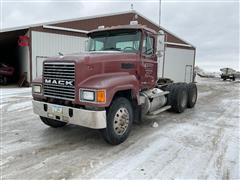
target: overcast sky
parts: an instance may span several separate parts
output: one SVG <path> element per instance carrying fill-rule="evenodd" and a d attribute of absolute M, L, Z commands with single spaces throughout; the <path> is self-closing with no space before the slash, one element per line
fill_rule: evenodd
<path fill-rule="evenodd" d="M 222 67 L 230 67 L 240 70 L 239 59 L 239 0 L 226 0 L 222 1 L 212 0 L 162 0 L 162 10 L 161 25 L 172 32 L 194 45 L 197 49 L 196 64 L 207 71 L 218 71 Z M 141 0 L 136 1 L 132 0 L 122 0 L 118 1 L 114 0 L 94 1 L 78 1 L 74 0 L 66 1 L 33 0 L 1 0 L 1 27 L 6 28 L 43 22 L 73 18 L 117 12 L 130 10 L 131 4 L 133 2 L 134 9 L 158 24 L 158 0 L 153 1 Z"/>

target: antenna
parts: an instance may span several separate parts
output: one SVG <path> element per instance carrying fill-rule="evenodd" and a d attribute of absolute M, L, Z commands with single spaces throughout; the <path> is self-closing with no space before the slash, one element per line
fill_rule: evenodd
<path fill-rule="evenodd" d="M 161 24 L 161 0 L 159 0 L 159 27 Z"/>

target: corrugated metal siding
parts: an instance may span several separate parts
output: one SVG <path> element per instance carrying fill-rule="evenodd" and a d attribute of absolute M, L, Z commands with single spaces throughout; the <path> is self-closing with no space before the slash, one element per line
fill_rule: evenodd
<path fill-rule="evenodd" d="M 72 36 L 63 35 L 59 34 L 48 33 L 42 32 L 38 32 L 32 31 L 32 78 L 34 79 L 36 76 L 41 75 L 42 71 L 42 61 L 47 57 L 55 56 L 59 54 L 59 52 L 66 54 L 78 53 L 85 50 L 85 42 L 86 38 L 82 37 Z"/>
<path fill-rule="evenodd" d="M 194 60 L 194 50 L 187 49 L 183 49 L 166 47 L 165 53 L 164 70 L 164 77 L 167 78 L 174 80 L 174 82 L 188 82 L 192 81 L 193 74 Z M 189 67 L 191 67 L 191 71 L 189 71 Z"/>

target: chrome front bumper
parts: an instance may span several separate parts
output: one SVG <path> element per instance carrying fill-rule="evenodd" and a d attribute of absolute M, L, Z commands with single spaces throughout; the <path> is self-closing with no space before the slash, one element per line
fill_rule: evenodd
<path fill-rule="evenodd" d="M 66 122 L 68 123 L 82 126 L 95 129 L 101 129 L 106 128 L 106 112 L 105 110 L 101 111 L 93 111 L 89 110 L 81 109 L 65 106 L 57 105 L 34 100 L 32 101 L 33 105 L 33 109 L 34 113 L 39 115 L 40 116 L 49 118 L 60 121 Z"/>

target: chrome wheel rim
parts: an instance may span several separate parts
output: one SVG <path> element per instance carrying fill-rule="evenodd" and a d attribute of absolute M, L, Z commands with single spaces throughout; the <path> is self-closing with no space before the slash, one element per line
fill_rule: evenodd
<path fill-rule="evenodd" d="M 123 135 L 126 131 L 128 127 L 129 123 L 129 113 L 127 109 L 123 107 L 119 109 L 116 113 L 114 117 L 113 127 L 116 134 L 119 135 Z"/>

